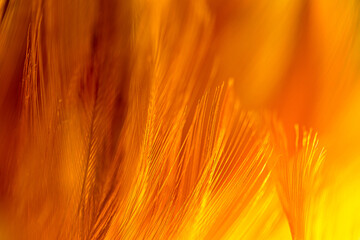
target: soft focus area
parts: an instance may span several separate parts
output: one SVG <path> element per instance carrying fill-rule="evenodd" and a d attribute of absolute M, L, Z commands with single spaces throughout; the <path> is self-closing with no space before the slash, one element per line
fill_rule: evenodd
<path fill-rule="evenodd" d="M 253 239 L 360 240 L 360 0 L 57 0 L 0 0 L 0 239 Z"/>

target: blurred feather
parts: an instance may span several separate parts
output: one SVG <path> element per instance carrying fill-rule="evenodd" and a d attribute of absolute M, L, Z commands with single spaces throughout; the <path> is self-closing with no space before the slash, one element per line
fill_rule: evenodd
<path fill-rule="evenodd" d="M 304 130 L 300 132 L 298 124 L 295 127 L 295 143 L 293 147 L 283 149 L 277 164 L 275 177 L 280 200 L 282 204 L 285 214 L 288 220 L 293 239 L 313 239 L 312 234 L 316 231 L 313 230 L 315 213 L 314 206 L 316 206 L 314 202 L 318 199 L 322 189 L 322 175 L 321 171 L 325 155 L 325 150 L 319 146 L 319 141 L 317 138 L 317 133 L 313 134 L 312 130 L 308 131 Z M 280 129 L 279 133 L 283 132 Z"/>
<path fill-rule="evenodd" d="M 357 190 L 359 152 L 356 145 L 360 132 L 357 126 L 359 103 L 358 94 L 359 38 L 358 29 L 360 4 L 355 0 L 341 1 L 334 0 L 313 2 L 306 0 L 289 1 L 199 0 L 120 1 L 50 0 L 0 0 L 0 239 L 356 239 L 360 237 L 358 215 L 360 195 Z"/>

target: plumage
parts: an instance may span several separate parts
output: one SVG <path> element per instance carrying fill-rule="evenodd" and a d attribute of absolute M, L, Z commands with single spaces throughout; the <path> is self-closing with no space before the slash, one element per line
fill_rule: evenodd
<path fill-rule="evenodd" d="M 0 239 L 356 239 L 360 237 L 359 227 L 358 158 L 357 140 L 360 134 L 357 124 L 359 104 L 359 42 L 358 26 L 360 5 L 354 0 L 298 1 L 190 0 L 124 1 L 46 0 L 0 0 Z"/>

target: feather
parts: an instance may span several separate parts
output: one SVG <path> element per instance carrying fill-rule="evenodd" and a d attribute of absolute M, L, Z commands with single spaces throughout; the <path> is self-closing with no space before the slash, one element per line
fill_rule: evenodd
<path fill-rule="evenodd" d="M 358 158 L 357 140 L 360 135 L 357 125 L 359 100 L 357 78 L 359 35 L 357 29 L 360 5 L 354 0 L 301 1 L 185 0 L 106 0 L 0 0 L 0 239 L 359 239 L 359 230 Z"/>
<path fill-rule="evenodd" d="M 315 220 L 315 207 L 319 198 L 323 190 L 324 192 L 321 174 L 324 163 L 326 149 L 320 147 L 317 133 L 313 134 L 313 130 L 308 131 L 304 130 L 301 133 L 298 125 L 295 125 L 295 142 L 286 148 L 286 142 L 277 163 L 275 178 L 279 180 L 276 181 L 280 200 L 286 216 L 288 220 L 293 239 L 306 239 L 313 238 L 312 234 L 317 231 L 312 230 Z M 278 133 L 282 133 L 281 129 Z"/>

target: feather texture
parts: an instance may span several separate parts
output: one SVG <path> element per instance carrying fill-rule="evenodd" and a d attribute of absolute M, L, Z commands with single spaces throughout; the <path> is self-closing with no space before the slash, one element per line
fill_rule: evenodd
<path fill-rule="evenodd" d="M 360 155 L 356 144 L 360 134 L 357 126 L 359 103 L 359 39 L 358 28 L 360 6 L 356 0 L 298 1 L 190 0 L 103 0 L 0 0 L 0 239 L 359 239 L 359 228 L 358 159 Z"/>

